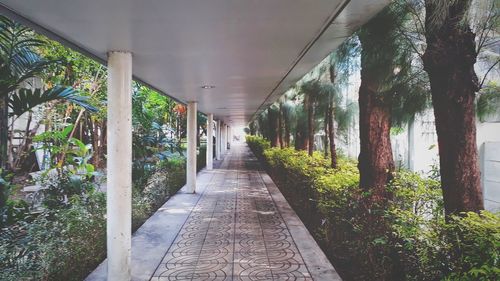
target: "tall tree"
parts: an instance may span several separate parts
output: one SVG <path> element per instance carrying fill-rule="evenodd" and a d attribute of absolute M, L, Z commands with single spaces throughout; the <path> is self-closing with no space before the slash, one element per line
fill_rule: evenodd
<path fill-rule="evenodd" d="M 286 147 L 290 146 L 290 138 L 292 130 L 292 126 L 294 114 L 294 108 L 290 101 L 286 99 L 285 100 L 282 105 L 282 110 L 284 135 L 283 140 L 285 148 Z"/>
<path fill-rule="evenodd" d="M 301 85 L 300 89 L 304 96 L 304 107 L 307 113 L 307 129 L 306 133 L 307 137 L 307 141 L 308 147 L 307 145 L 308 154 L 312 156 L 314 149 L 315 121 L 316 108 L 318 97 L 321 92 L 321 83 L 319 79 L 310 80 Z"/>
<path fill-rule="evenodd" d="M 308 150 L 309 148 L 308 128 L 307 115 L 307 110 L 309 101 L 307 95 L 302 95 L 303 100 L 301 104 L 296 106 L 295 111 L 295 129 L 294 146 L 296 150 Z M 295 98 L 299 98 L 298 94 Z"/>
<path fill-rule="evenodd" d="M 392 122 L 392 110 L 394 99 L 397 95 L 407 94 L 401 86 L 406 83 L 411 72 L 411 48 L 407 47 L 398 32 L 398 28 L 403 25 L 407 19 L 406 5 L 400 5 L 403 0 L 392 3 L 362 27 L 358 33 L 361 48 L 361 85 L 359 91 L 360 145 L 361 145 L 358 165 L 360 173 L 360 186 L 363 190 L 371 192 L 373 202 L 383 201 L 391 195 L 386 189 L 386 185 L 393 177 L 393 173 L 395 168 L 391 146 L 390 133 Z"/>
<path fill-rule="evenodd" d="M 425 24 L 425 32 L 427 47 L 423 57 L 424 69 L 428 73 L 430 81 L 439 149 L 441 181 L 445 211 L 447 215 L 454 214 L 464 211 L 478 211 L 484 208 L 480 180 L 476 139 L 476 120 L 474 99 L 479 88 L 479 82 L 474 69 L 477 57 L 475 37 L 468 22 L 467 17 L 472 0 L 425 0 L 426 15 Z"/>
<path fill-rule="evenodd" d="M 284 148 L 285 144 L 284 145 L 283 132 L 283 127 L 285 126 L 283 116 L 283 102 L 281 101 L 279 101 L 278 110 L 278 141 L 280 148 Z"/>
<path fill-rule="evenodd" d="M 325 158 L 330 154 L 331 165 L 332 169 L 337 167 L 337 159 L 335 139 L 335 128 L 336 112 L 343 111 L 343 110 L 340 106 L 341 98 L 334 84 L 324 81 L 314 80 L 313 82 L 317 92 L 316 97 L 317 101 L 318 115 L 323 116 L 323 127 L 325 134 L 324 150 Z"/>
<path fill-rule="evenodd" d="M 325 134 L 327 137 L 325 143 L 325 152 L 329 148 L 330 154 L 330 164 L 332 168 L 336 168 L 337 164 L 336 145 L 335 136 L 339 133 L 346 133 L 355 108 L 351 105 L 347 106 L 341 106 L 342 101 L 341 89 L 347 85 L 351 76 L 355 70 L 360 69 L 356 59 L 359 55 L 359 44 L 357 36 L 351 36 L 338 47 L 335 51 L 330 54 L 328 68 L 328 74 L 331 86 L 323 87 L 323 91 L 327 93 L 326 111 L 325 118 Z M 337 131 L 336 133 L 335 123 L 337 126 Z"/>
<path fill-rule="evenodd" d="M 272 147 L 274 147 L 278 146 L 280 141 L 279 138 L 279 115 L 279 108 L 275 105 L 271 105 L 267 110 L 267 116 L 269 132 L 268 138 L 270 142 Z"/>

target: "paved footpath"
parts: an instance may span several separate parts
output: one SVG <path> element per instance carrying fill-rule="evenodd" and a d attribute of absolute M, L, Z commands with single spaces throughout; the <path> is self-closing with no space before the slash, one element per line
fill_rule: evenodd
<path fill-rule="evenodd" d="M 200 173 L 197 180 L 200 191 L 195 195 L 181 192 L 173 197 L 150 219 L 137 232 L 133 237 L 132 260 L 132 274 L 134 280 L 313 280 L 321 281 L 341 280 L 330 263 L 267 174 L 260 167 L 257 161 L 246 145 L 240 144 L 234 146 L 226 156 L 219 169 Z M 105 280 L 105 262 L 104 261 L 86 280 Z"/>

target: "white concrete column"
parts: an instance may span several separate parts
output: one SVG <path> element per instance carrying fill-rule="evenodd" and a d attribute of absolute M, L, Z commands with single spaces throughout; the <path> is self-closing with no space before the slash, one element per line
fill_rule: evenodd
<path fill-rule="evenodd" d="M 217 120 L 216 129 L 216 158 L 217 160 L 221 160 L 221 121 L 219 120 Z"/>
<path fill-rule="evenodd" d="M 225 131 L 226 125 L 223 123 L 221 123 L 221 136 L 220 140 L 221 144 L 221 156 L 225 154 L 226 150 L 225 141 Z"/>
<path fill-rule="evenodd" d="M 113 51 L 108 53 L 108 96 L 107 113 L 108 117 L 107 138 L 107 255 L 107 280 L 116 280 L 122 281 L 131 279 L 130 263 L 131 259 L 131 221 L 132 161 L 132 114 L 131 110 L 132 102 L 131 96 L 132 92 L 132 55 L 128 52 Z"/>
<path fill-rule="evenodd" d="M 187 146 L 186 179 L 186 184 L 188 192 L 195 193 L 196 189 L 196 171 L 197 137 L 197 102 L 189 102 L 187 106 Z"/>
<path fill-rule="evenodd" d="M 207 119 L 207 140 L 206 147 L 206 169 L 208 170 L 212 170 L 213 168 L 213 114 L 208 114 Z"/>
<path fill-rule="evenodd" d="M 226 123 L 224 126 L 224 138 L 223 136 L 224 142 L 224 153 L 227 153 L 227 149 L 228 135 L 228 126 Z"/>

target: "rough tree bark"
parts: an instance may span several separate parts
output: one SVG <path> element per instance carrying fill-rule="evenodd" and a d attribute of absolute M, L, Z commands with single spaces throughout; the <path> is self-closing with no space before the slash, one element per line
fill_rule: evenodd
<path fill-rule="evenodd" d="M 275 147 L 277 146 L 279 142 L 278 135 L 277 130 L 278 132 L 278 118 L 276 110 L 272 109 L 273 108 L 268 108 L 268 114 L 269 134 L 269 140 L 271 143 L 271 147 Z"/>
<path fill-rule="evenodd" d="M 307 122 L 299 117 L 297 120 L 295 139 L 295 149 L 298 150 L 309 150 L 309 142 L 308 133 Z M 307 112 L 308 110 L 309 99 L 308 95 L 304 95 L 303 108 L 303 112 Z"/>
<path fill-rule="evenodd" d="M 360 152 L 358 165 L 360 173 L 360 187 L 366 191 L 371 191 L 373 202 L 382 201 L 390 196 L 386 190 L 386 184 L 393 178 L 394 164 L 390 138 L 391 118 L 391 106 L 389 97 L 377 93 L 378 85 L 371 78 L 371 73 L 362 69 L 361 72 L 361 84 L 359 92 L 360 132 Z"/>
<path fill-rule="evenodd" d="M 331 102 L 329 105 L 328 130 L 328 134 L 330 154 L 331 166 L 333 168 L 337 168 L 337 156 L 336 149 L 335 136 L 335 132 L 334 121 L 333 123 L 335 108 Z"/>
<path fill-rule="evenodd" d="M 331 168 L 337 168 L 337 156 L 336 152 L 335 133 L 334 121 L 335 111 L 335 107 L 333 103 L 333 98 L 330 94 L 329 98 L 328 113 L 328 136 L 330 148 L 330 152 Z M 332 62 L 329 67 L 330 81 L 334 86 L 336 82 L 336 73 L 335 64 Z"/>
<path fill-rule="evenodd" d="M 288 113 L 283 112 L 283 117 L 284 135 L 284 143 L 286 147 L 289 147 L 290 145 L 290 124 L 288 124 L 287 120 L 289 120 L 288 116 L 287 115 Z"/>
<path fill-rule="evenodd" d="M 279 103 L 278 114 L 278 141 L 280 148 L 284 148 L 283 135 L 283 122 L 282 111 L 283 107 L 281 102 Z"/>
<path fill-rule="evenodd" d="M 475 35 L 467 24 L 463 22 L 471 1 L 456 1 L 449 5 L 448 15 L 438 27 L 433 20 L 436 14 L 435 1 L 426 1 L 426 32 L 427 48 L 423 57 L 424 68 L 429 75 L 438 141 L 440 161 L 441 185 L 443 194 L 445 213 L 449 215 L 465 211 L 478 211 L 484 209 L 482 192 L 480 184 L 480 173 L 478 165 L 478 156 L 476 140 L 476 131 L 475 108 L 474 104 L 475 94 L 479 89 L 478 79 L 474 70 L 474 66 L 477 56 L 475 45 Z"/>
<path fill-rule="evenodd" d="M 314 122 L 315 108 L 314 104 L 315 104 L 313 96 L 308 98 L 307 109 L 307 122 L 308 120 L 307 127 L 307 132 L 308 154 L 312 156 L 314 149 L 314 131 L 315 133 Z"/>
<path fill-rule="evenodd" d="M 329 122 L 328 122 L 330 114 L 330 105 L 328 104 L 327 103 L 324 118 L 324 131 L 325 135 L 324 142 L 324 157 L 327 158 L 329 153 Z"/>

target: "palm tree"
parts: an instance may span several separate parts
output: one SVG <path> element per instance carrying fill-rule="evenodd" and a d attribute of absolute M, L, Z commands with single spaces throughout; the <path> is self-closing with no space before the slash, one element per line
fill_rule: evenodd
<path fill-rule="evenodd" d="M 41 74 L 50 64 L 56 63 L 56 61 L 48 61 L 41 58 L 36 52 L 36 48 L 43 45 L 44 41 L 35 38 L 34 34 L 30 29 L 19 24 L 5 17 L 0 16 L 0 168 L 6 169 L 7 163 L 8 129 L 9 107 L 11 110 L 11 116 L 18 117 L 38 105 L 47 102 L 58 99 L 68 100 L 84 107 L 92 111 L 97 110 L 87 103 L 87 98 L 77 94 L 73 89 L 59 86 L 53 88 L 45 91 L 30 88 L 27 82 L 29 79 Z"/>
<path fill-rule="evenodd" d="M 8 112 L 9 94 L 20 87 L 21 83 L 41 72 L 46 65 L 46 62 L 41 60 L 32 49 L 42 44 L 41 40 L 33 39 L 30 30 L 4 17 L 0 17 L 0 168 L 6 169 L 7 157 L 8 129 Z"/>

